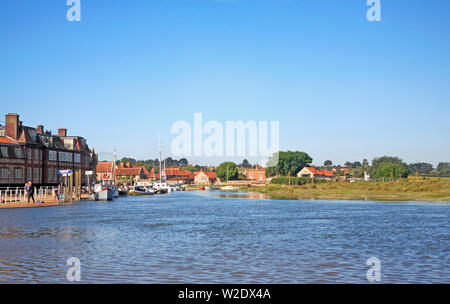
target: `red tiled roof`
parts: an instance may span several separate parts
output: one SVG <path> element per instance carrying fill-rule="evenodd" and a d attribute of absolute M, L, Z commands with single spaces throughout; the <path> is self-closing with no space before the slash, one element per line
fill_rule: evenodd
<path fill-rule="evenodd" d="M 191 174 L 192 172 L 185 170 L 178 170 L 180 169 L 169 171 L 166 169 L 166 175 L 183 176 L 189 176 L 193 175 Z"/>
<path fill-rule="evenodd" d="M 217 177 L 217 176 L 216 172 L 200 171 L 199 172 L 195 172 L 195 176 L 196 176 L 201 173 L 203 173 L 208 176 L 208 178 L 212 179 L 216 179 Z"/>
<path fill-rule="evenodd" d="M 322 172 L 324 176 L 330 177 L 334 177 L 334 173 L 328 170 L 321 170 L 321 172 Z"/>
<path fill-rule="evenodd" d="M 132 167 L 130 168 L 117 168 L 116 171 L 116 175 L 119 176 L 135 176 L 139 175 L 142 169 L 142 167 Z"/>
<path fill-rule="evenodd" d="M 98 162 L 96 169 L 97 173 L 112 172 L 112 171 L 113 162 L 109 162 L 108 161 L 104 162 Z"/>
<path fill-rule="evenodd" d="M 0 143 L 11 144 L 17 144 L 19 143 L 15 140 L 5 136 L 0 136 Z"/>
<path fill-rule="evenodd" d="M 320 170 L 316 168 L 312 167 L 306 167 L 309 171 L 315 175 L 320 175 L 328 177 L 334 177 L 334 173 L 328 170 Z"/>
<path fill-rule="evenodd" d="M 318 169 L 313 167 L 306 167 L 306 169 L 307 169 L 312 173 L 315 175 L 320 175 L 321 172 L 322 171 Z"/>

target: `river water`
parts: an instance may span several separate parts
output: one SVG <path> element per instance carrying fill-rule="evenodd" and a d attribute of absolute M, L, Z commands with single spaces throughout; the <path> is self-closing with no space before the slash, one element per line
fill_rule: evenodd
<path fill-rule="evenodd" d="M 109 202 L 83 202 L 68 206 L 0 210 L 0 283 L 34 282 L 39 283 L 67 283 L 67 259 L 74 256 L 81 261 L 81 283 L 367 283 L 368 259 L 375 256 L 381 263 L 381 283 L 450 283 L 449 248 L 449 225 L 450 205 L 431 203 L 392 203 L 357 201 L 307 201 L 266 199 L 262 195 L 226 194 L 211 192 L 178 192 L 168 195 L 157 195 L 149 197 L 125 197 Z"/>

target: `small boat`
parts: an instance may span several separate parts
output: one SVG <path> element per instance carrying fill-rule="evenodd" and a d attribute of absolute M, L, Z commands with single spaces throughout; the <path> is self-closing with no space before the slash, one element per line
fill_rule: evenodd
<path fill-rule="evenodd" d="M 172 187 L 166 182 L 157 182 L 153 183 L 153 188 L 158 191 L 160 191 L 157 193 L 171 193 L 172 191 Z"/>
<path fill-rule="evenodd" d="M 208 191 L 212 191 L 219 190 L 219 187 L 205 186 L 205 190 Z"/>
<path fill-rule="evenodd" d="M 97 200 L 105 201 L 109 201 L 113 200 L 114 196 L 114 190 L 112 189 L 108 186 L 100 184 L 98 184 L 94 186 L 94 193 L 90 195 L 89 199 L 92 200 L 99 201 Z"/>
<path fill-rule="evenodd" d="M 119 196 L 119 191 L 117 186 L 114 182 L 114 181 L 109 180 L 105 180 L 98 184 L 96 185 L 101 185 L 102 188 L 108 187 L 110 191 L 114 192 L 113 193 L 113 197 L 115 198 L 118 198 Z M 94 190 L 95 192 L 95 189 Z"/>
<path fill-rule="evenodd" d="M 221 187 L 220 190 L 226 190 L 224 191 L 233 190 L 238 190 L 241 188 L 237 187 L 229 186 L 223 186 L 225 187 Z"/>
<path fill-rule="evenodd" d="M 128 191 L 123 189 L 119 189 L 119 196 L 124 196 L 128 195 L 129 192 Z"/>
<path fill-rule="evenodd" d="M 135 186 L 135 187 L 127 193 L 130 195 L 151 195 L 155 194 L 155 190 L 152 188 L 151 187 Z"/>

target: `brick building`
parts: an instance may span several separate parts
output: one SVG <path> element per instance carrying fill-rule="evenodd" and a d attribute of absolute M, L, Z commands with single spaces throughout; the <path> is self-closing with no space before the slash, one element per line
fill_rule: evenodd
<path fill-rule="evenodd" d="M 180 168 L 167 168 L 164 170 L 165 174 L 163 176 L 169 184 L 189 183 L 193 183 L 196 173 L 185 170 L 181 170 Z M 153 169 L 152 170 L 148 175 L 148 178 L 152 180 L 158 181 L 160 177 L 159 173 L 155 173 Z"/>
<path fill-rule="evenodd" d="M 67 129 L 58 129 L 58 135 L 53 135 L 48 131 L 44 131 L 44 127 L 40 125 L 35 128 L 22 125 L 18 114 L 5 114 L 5 124 L 0 126 L 0 186 L 13 186 L 22 185 L 28 181 L 32 182 L 36 185 L 55 185 L 62 181 L 62 177 L 58 173 L 59 170 L 81 170 L 82 174 L 82 184 L 87 183 L 87 177 L 84 171 L 95 171 L 97 159 L 93 149 L 89 149 L 85 139 L 79 136 L 67 136 Z"/>
<path fill-rule="evenodd" d="M 245 172 L 246 177 L 248 180 L 261 181 L 265 181 L 267 180 L 266 175 L 266 169 L 257 167 L 259 168 L 253 169 L 247 169 Z"/>
<path fill-rule="evenodd" d="M 328 170 L 322 170 L 312 167 L 304 167 L 302 170 L 297 173 L 297 176 L 300 177 L 308 177 L 326 179 L 331 179 L 335 176 L 333 172 Z"/>
<path fill-rule="evenodd" d="M 216 182 L 220 182 L 220 179 L 218 179 L 216 172 L 212 172 L 200 171 L 201 172 L 196 172 L 194 183 L 197 185 L 212 185 L 216 183 Z"/>
<path fill-rule="evenodd" d="M 143 166 L 134 166 L 129 163 L 120 162 L 119 164 L 114 165 L 114 161 L 103 161 L 98 163 L 96 169 L 97 179 L 98 181 L 107 180 L 114 180 L 114 169 L 116 178 L 119 182 L 132 181 L 138 181 L 148 179 L 150 174 L 147 169 Z"/>

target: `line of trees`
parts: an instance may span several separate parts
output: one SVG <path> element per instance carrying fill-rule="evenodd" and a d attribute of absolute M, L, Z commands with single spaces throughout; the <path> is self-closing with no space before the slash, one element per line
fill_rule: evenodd
<path fill-rule="evenodd" d="M 363 159 L 362 162 L 357 161 L 353 162 L 347 161 L 344 166 L 351 169 L 352 176 L 362 177 L 365 170 L 374 178 L 405 178 L 409 175 L 414 175 L 418 172 L 421 175 L 427 175 L 432 174 L 433 168 L 431 164 L 422 162 L 418 163 L 408 164 L 398 157 L 392 156 L 384 156 L 374 158 L 370 167 L 368 159 Z M 292 175 L 290 176 L 295 176 L 301 169 L 312 164 L 313 158 L 305 152 L 297 151 L 281 151 L 274 154 L 268 162 L 274 165 L 267 168 L 266 173 L 267 177 Z M 232 180 L 240 178 L 238 168 L 251 168 L 253 167 L 247 159 L 244 159 L 241 164 L 237 165 L 233 162 L 223 162 L 217 169 L 217 175 L 222 180 Z M 184 170 L 195 172 L 202 170 L 207 171 L 216 170 L 208 166 L 192 165 L 188 166 L 188 161 L 185 157 L 178 160 L 169 157 L 165 159 L 166 168 L 175 167 L 180 167 Z M 153 170 L 159 172 L 159 159 L 137 160 L 133 158 L 124 157 L 119 162 L 129 163 L 133 166 L 143 166 L 149 171 Z M 450 162 L 440 162 L 436 168 L 440 175 L 450 175 Z M 330 169 L 333 165 L 332 160 L 326 160 L 323 165 Z M 340 166 L 333 166 L 339 169 Z M 228 167 L 228 174 L 226 171 Z"/>
<path fill-rule="evenodd" d="M 366 158 L 361 162 L 357 161 L 353 162 L 348 161 L 344 164 L 346 168 L 352 169 L 353 175 L 362 175 L 363 172 L 366 171 L 376 178 L 387 177 L 405 177 L 416 174 L 425 175 L 435 174 L 446 175 L 450 174 L 450 163 L 446 162 L 442 162 L 438 164 L 437 169 L 438 173 L 433 171 L 434 169 L 432 164 L 423 162 L 408 164 L 398 157 L 392 156 L 383 156 L 381 157 L 376 157 L 372 162 L 372 166 L 370 166 L 368 161 Z M 333 164 L 331 160 L 326 160 L 323 165 L 328 168 L 331 168 Z M 340 168 L 340 166 L 335 166 L 336 168 Z"/>
<path fill-rule="evenodd" d="M 305 167 L 310 165 L 313 160 L 311 156 L 304 152 L 296 151 L 281 151 L 274 154 L 268 162 L 274 164 L 274 166 L 267 168 L 266 173 L 267 177 L 272 177 L 278 175 L 284 176 L 289 174 L 294 177 L 299 171 Z"/>

